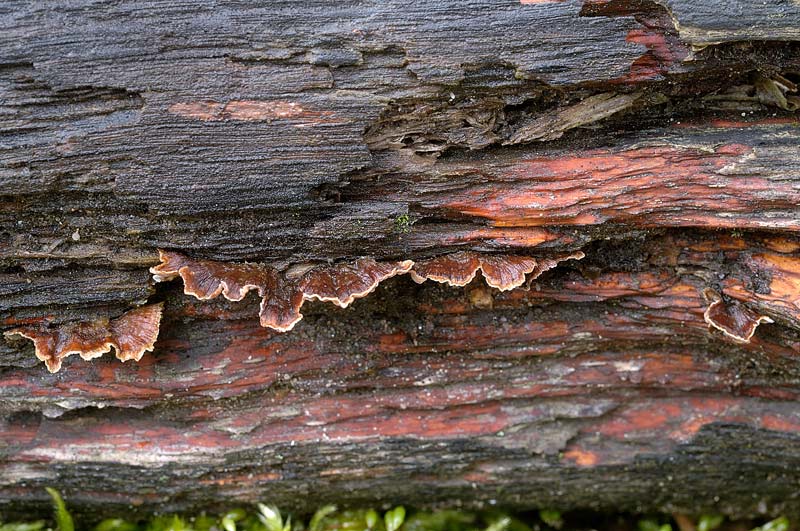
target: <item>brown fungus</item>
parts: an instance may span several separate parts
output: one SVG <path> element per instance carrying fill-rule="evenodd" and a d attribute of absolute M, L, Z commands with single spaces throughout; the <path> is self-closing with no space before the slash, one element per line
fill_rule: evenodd
<path fill-rule="evenodd" d="M 370 258 L 357 259 L 353 264 L 344 263 L 314 268 L 304 274 L 297 283 L 306 300 L 316 299 L 333 303 L 340 307 L 345 308 L 356 299 L 363 297 L 375 290 L 380 282 L 394 276 L 407 273 L 413 265 L 413 261 L 408 260 L 396 262 L 378 262 Z"/>
<path fill-rule="evenodd" d="M 344 263 L 327 266 L 312 267 L 295 278 L 278 275 L 278 280 L 267 293 L 271 293 L 272 297 L 262 296 L 260 315 L 261 325 L 283 332 L 290 330 L 303 318 L 300 309 L 304 301 L 314 299 L 332 303 L 342 308 L 348 307 L 355 299 L 363 297 L 375 290 L 381 281 L 396 275 L 406 273 L 414 263 L 410 261 L 381 263 L 369 258 L 356 260 L 353 264 Z"/>
<path fill-rule="evenodd" d="M 6 332 L 7 337 L 17 335 L 33 340 L 36 358 L 44 362 L 51 373 L 57 372 L 61 367 L 63 358 L 77 353 L 85 361 L 101 356 L 114 348 L 118 359 L 122 361 L 132 360 L 139 361 L 146 351 L 152 351 L 159 332 L 163 303 L 143 306 L 129 311 L 115 319 L 104 318 L 87 322 L 67 323 L 55 328 L 44 326 L 38 327 L 19 327 Z"/>
<path fill-rule="evenodd" d="M 474 279 L 481 264 L 478 255 L 472 252 L 457 252 L 416 263 L 410 273 L 411 277 L 415 282 L 420 283 L 430 280 L 460 287 L 468 284 Z"/>
<path fill-rule="evenodd" d="M 770 317 L 758 314 L 747 307 L 736 302 L 726 303 L 718 293 L 707 287 L 702 293 L 710 304 L 704 313 L 704 320 L 712 327 L 720 331 L 726 336 L 739 343 L 749 343 L 757 328 L 760 323 L 774 323 Z"/>
<path fill-rule="evenodd" d="M 532 274 L 530 278 L 534 279 L 560 262 L 569 259 L 581 259 L 585 255 L 580 251 L 554 258 L 539 258 L 511 255 L 484 255 L 473 252 L 463 251 L 420 262 L 414 265 L 410 273 L 414 281 L 421 283 L 428 279 L 454 286 L 464 286 L 470 283 L 480 269 L 488 285 L 501 291 L 511 290 L 524 285 L 527 274 Z"/>
<path fill-rule="evenodd" d="M 231 264 L 207 260 L 193 260 L 178 253 L 160 251 L 161 263 L 150 269 L 156 281 L 164 281 L 180 276 L 184 282 L 184 292 L 201 300 L 212 299 L 221 294 L 228 300 L 240 302 L 251 288 L 257 290 L 262 299 L 259 313 L 261 325 L 281 332 L 290 331 L 302 318 L 300 310 L 304 301 L 316 299 L 333 303 L 341 307 L 346 307 L 356 299 L 364 296 L 373 291 L 381 281 L 396 275 L 405 273 L 414 265 L 411 261 L 379 263 L 369 258 L 360 259 L 352 264 L 337 264 L 329 266 L 305 266 L 286 275 L 271 267 L 263 264 Z"/>
<path fill-rule="evenodd" d="M 250 290 L 257 290 L 262 299 L 259 313 L 261 325 L 281 332 L 290 331 L 302 318 L 300 310 L 305 300 L 316 300 L 330 302 L 342 308 L 374 291 L 380 282 L 394 276 L 409 273 L 418 284 L 428 279 L 463 287 L 475 278 L 478 270 L 482 271 L 488 285 L 502 291 L 514 289 L 525 283 L 526 275 L 533 272 L 534 278 L 565 259 L 581 259 L 584 253 L 578 252 L 554 258 L 541 259 L 514 255 L 484 255 L 473 252 L 460 252 L 414 264 L 412 260 L 379 262 L 371 258 L 362 258 L 350 263 L 340 263 L 331 265 L 297 264 L 283 272 L 264 264 L 231 264 L 207 260 L 193 260 L 179 253 L 159 251 L 161 263 L 149 269 L 158 283 L 180 276 L 184 282 L 184 292 L 201 300 L 213 299 L 221 294 L 228 300 L 240 302 Z"/>
<path fill-rule="evenodd" d="M 241 301 L 251 289 L 255 289 L 263 296 L 267 288 L 272 288 L 280 276 L 279 272 L 273 268 L 260 264 L 232 264 L 207 260 L 193 260 L 179 253 L 159 251 L 161 263 L 149 269 L 157 283 L 180 276 L 184 282 L 184 293 L 195 297 L 200 300 L 214 299 L 221 294 L 230 301 Z"/>
<path fill-rule="evenodd" d="M 250 290 L 256 290 L 262 299 L 259 313 L 261 326 L 284 332 L 292 329 L 303 317 L 299 312 L 303 299 L 302 293 L 276 269 L 266 265 L 249 263 L 233 264 L 208 260 L 193 260 L 179 253 L 159 251 L 161 263 L 149 269 L 157 282 L 165 281 L 180 276 L 184 283 L 184 293 L 195 297 L 200 300 L 207 300 L 215 298 L 221 294 L 229 301 L 241 301 Z"/>

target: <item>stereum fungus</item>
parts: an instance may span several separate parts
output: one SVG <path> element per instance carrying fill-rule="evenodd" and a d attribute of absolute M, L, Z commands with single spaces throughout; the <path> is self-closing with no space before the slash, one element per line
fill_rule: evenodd
<path fill-rule="evenodd" d="M 703 292 L 705 299 L 710 303 L 704 314 L 704 320 L 712 327 L 720 331 L 727 337 L 738 343 L 749 343 L 760 323 L 774 323 L 770 317 L 758 314 L 744 305 L 735 302 L 731 303 L 726 303 L 719 293 L 707 287 Z"/>
<path fill-rule="evenodd" d="M 426 279 L 459 287 L 468 285 L 476 276 L 478 271 L 481 271 L 487 284 L 501 291 L 512 290 L 523 285 L 528 277 L 529 282 L 555 266 L 560 262 L 571 259 L 582 259 L 585 254 L 579 251 L 574 253 L 552 258 L 538 258 L 510 255 L 486 255 L 474 252 L 459 252 L 416 263 L 410 273 L 413 280 L 418 283 L 423 283 Z"/>
<path fill-rule="evenodd" d="M 43 325 L 39 327 L 21 327 L 5 332 L 6 337 L 17 335 L 32 340 L 34 344 L 36 357 L 45 363 L 51 373 L 59 372 L 63 359 L 73 354 L 77 354 L 83 359 L 87 361 L 101 356 L 114 348 L 118 359 L 123 362 L 130 360 L 140 361 L 145 352 L 152 351 L 159 332 L 163 303 L 144 306 L 131 310 L 114 319 L 102 318 L 91 321 L 68 323 L 53 328 Z"/>
<path fill-rule="evenodd" d="M 179 253 L 159 251 L 161 263 L 149 269 L 157 282 L 168 280 L 180 276 L 184 283 L 184 293 L 202 300 L 212 299 L 221 294 L 230 301 L 241 301 L 250 290 L 256 290 L 262 299 L 259 313 L 261 325 L 281 332 L 290 331 L 303 317 L 300 310 L 304 301 L 315 299 L 333 303 L 343 308 L 374 290 L 380 282 L 395 275 L 407 273 L 413 265 L 413 261 L 377 262 L 370 258 L 362 258 L 351 264 L 342 263 L 329 266 L 310 266 L 301 270 L 290 271 L 286 276 L 269 265 L 252 263 L 232 264 L 208 260 L 193 260 Z"/>
<path fill-rule="evenodd" d="M 159 251 L 161 263 L 149 269 L 157 282 L 170 280 L 180 276 L 184 283 L 184 293 L 202 300 L 212 299 L 220 295 L 231 301 L 241 301 L 250 290 L 256 290 L 262 299 L 259 313 L 261 325 L 281 332 L 290 331 L 303 317 L 300 310 L 304 301 L 317 299 L 345 308 L 355 300 L 372 292 L 382 281 L 394 276 L 409 273 L 416 282 L 421 283 L 428 279 L 454 286 L 464 286 L 473 280 L 480 269 L 489 286 L 504 291 L 522 286 L 530 274 L 529 281 L 567 259 L 582 259 L 585 255 L 580 252 L 543 259 L 512 255 L 487 255 L 471 252 L 459 252 L 416 263 L 410 260 L 385 262 L 378 262 L 371 258 L 361 258 L 352 263 L 342 263 L 331 265 L 311 265 L 293 268 L 283 273 L 268 265 L 251 263 L 233 264 L 208 260 L 195 260 L 176 252 Z"/>

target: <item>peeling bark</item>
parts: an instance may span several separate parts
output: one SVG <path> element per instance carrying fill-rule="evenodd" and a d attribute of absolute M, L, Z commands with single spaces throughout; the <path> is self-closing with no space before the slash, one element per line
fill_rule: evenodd
<path fill-rule="evenodd" d="M 66 358 L 58 375 L 43 370 L 29 341 L 0 341 L 0 509 L 9 513 L 47 510 L 45 486 L 58 487 L 78 511 L 99 517 L 122 509 L 178 510 L 263 500 L 301 511 L 320 503 L 498 503 L 505 506 L 726 512 L 793 511 L 800 471 L 800 129 L 797 115 L 800 77 L 800 6 L 788 0 L 713 2 L 661 0 L 271 2 L 261 5 L 134 1 L 111 5 L 85 0 L 51 3 L 13 0 L 0 8 L 0 328 L 67 331 L 125 315 L 146 304 L 165 304 L 159 339 L 136 365 Z M 160 250 L 248 275 L 223 284 L 218 274 L 193 287 L 152 281 Z M 265 329 L 254 319 L 261 297 L 270 312 L 281 299 L 266 295 L 279 278 L 304 285 L 288 321 L 306 315 L 289 333 Z M 363 280 L 349 264 L 405 263 L 415 277 L 446 281 L 458 288 L 384 273 Z M 441 273 L 448 260 L 460 269 Z"/>

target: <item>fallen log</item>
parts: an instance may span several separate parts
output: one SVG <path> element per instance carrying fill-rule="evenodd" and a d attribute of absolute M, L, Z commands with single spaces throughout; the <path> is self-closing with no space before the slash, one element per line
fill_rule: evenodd
<path fill-rule="evenodd" d="M 110 5 L 84 0 L 53 4 L 14 0 L 0 7 L 0 317 L 5 340 L 0 343 L 0 510 L 11 515 L 49 510 L 44 485 L 59 489 L 77 512 L 98 517 L 124 511 L 179 511 L 266 500 L 300 512 L 323 503 L 498 504 L 514 508 L 716 511 L 738 516 L 792 510 L 800 475 L 800 168 L 799 145 L 800 9 L 795 3 L 592 0 L 425 2 L 271 2 L 266 6 L 138 1 Z M 98 355 L 114 348 L 123 362 Z"/>

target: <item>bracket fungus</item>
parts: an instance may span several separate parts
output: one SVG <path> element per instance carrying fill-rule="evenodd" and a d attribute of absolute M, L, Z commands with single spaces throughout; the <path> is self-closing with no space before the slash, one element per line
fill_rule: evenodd
<path fill-rule="evenodd" d="M 257 290 L 261 299 L 259 317 L 262 326 L 281 332 L 289 331 L 302 319 L 301 308 L 305 301 L 316 300 L 332 303 L 342 308 L 374 291 L 382 281 L 394 276 L 409 273 L 416 282 L 421 283 L 428 279 L 456 286 L 464 286 L 474 279 L 478 270 L 482 271 L 488 285 L 502 291 L 514 289 L 524 284 L 529 273 L 534 278 L 565 260 L 584 258 L 582 252 L 542 259 L 515 255 L 485 255 L 473 252 L 459 252 L 427 260 L 416 264 L 411 260 L 379 262 L 371 258 L 361 258 L 351 263 L 341 263 L 330 265 L 299 265 L 282 272 L 266 264 L 250 263 L 232 264 L 208 260 L 195 260 L 178 253 L 159 250 L 160 263 L 150 269 L 156 282 L 168 281 L 180 276 L 184 283 L 184 293 L 202 300 L 212 299 L 220 295 L 231 301 L 241 301 L 250 290 Z"/>
<path fill-rule="evenodd" d="M 208 260 L 194 260 L 178 253 L 159 251 L 161 263 L 149 269 L 157 282 L 168 280 L 180 276 L 184 282 L 184 293 L 202 300 L 212 299 L 221 294 L 230 301 L 241 301 L 250 289 L 256 289 L 262 299 L 259 313 L 261 325 L 281 332 L 290 331 L 303 317 L 300 310 L 304 301 L 314 299 L 333 303 L 344 309 L 355 300 L 372 292 L 382 280 L 408 272 L 412 265 L 412 261 L 390 262 L 377 262 L 370 258 L 359 259 L 353 264 L 342 263 L 329 266 L 313 266 L 289 277 L 269 265 L 252 263 L 232 264 Z"/>
<path fill-rule="evenodd" d="M 110 320 L 106 318 L 90 321 L 67 323 L 55 328 L 45 327 L 21 327 L 5 332 L 6 337 L 17 335 L 32 340 L 34 344 L 36 357 L 45 363 L 51 373 L 59 372 L 63 359 L 73 354 L 77 354 L 83 359 L 87 361 L 101 356 L 114 348 L 118 359 L 122 361 L 132 360 L 139 361 L 146 351 L 152 351 L 159 332 L 163 303 L 144 306 L 131 310 L 117 318 Z"/>
<path fill-rule="evenodd" d="M 450 254 L 417 263 L 411 272 L 411 277 L 415 282 L 420 283 L 429 280 L 448 284 L 452 286 L 466 286 L 476 277 L 478 270 L 482 272 L 487 284 L 502 291 L 510 290 L 520 286 L 525 282 L 526 275 L 535 270 L 537 263 L 536 259 L 522 256 L 507 256 L 483 255 L 469 251 Z"/>
<path fill-rule="evenodd" d="M 316 299 L 333 303 L 340 307 L 345 308 L 356 299 L 363 297 L 370 293 L 384 280 L 397 275 L 407 273 L 415 263 L 410 260 L 391 262 L 378 262 L 370 258 L 362 258 L 355 261 L 352 265 L 345 263 L 311 269 L 299 279 L 298 285 L 306 300 Z"/>
<path fill-rule="evenodd" d="M 720 331 L 727 337 L 738 343 L 749 343 L 759 324 L 774 322 L 770 317 L 758 314 L 744 305 L 735 302 L 726 304 L 720 294 L 707 287 L 703 292 L 703 296 L 710 303 L 704 314 L 704 320 L 712 327 Z"/>
<path fill-rule="evenodd" d="M 464 286 L 470 283 L 480 269 L 487 284 L 501 291 L 508 291 L 524 285 L 530 273 L 529 280 L 533 280 L 562 261 L 570 259 L 580 259 L 585 256 L 581 251 L 553 258 L 539 258 L 511 255 L 485 255 L 469 251 L 455 253 L 416 263 L 410 273 L 413 280 L 419 283 L 429 280 L 448 284 L 452 286 Z"/>

